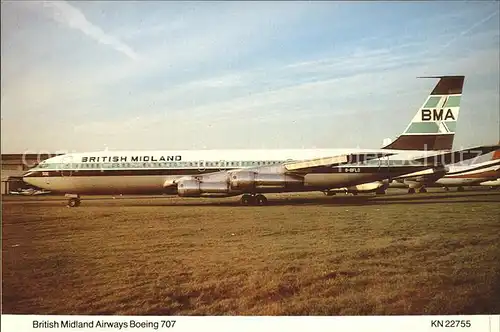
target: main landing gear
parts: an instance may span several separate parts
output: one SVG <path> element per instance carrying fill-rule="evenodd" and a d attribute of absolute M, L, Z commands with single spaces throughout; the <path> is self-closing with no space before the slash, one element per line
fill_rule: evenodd
<path fill-rule="evenodd" d="M 76 207 L 80 206 L 81 202 L 79 195 L 71 195 L 67 194 L 66 197 L 70 197 L 69 198 L 67 206 L 70 207 Z"/>
<path fill-rule="evenodd" d="M 427 189 L 424 187 L 420 187 L 418 190 L 419 193 L 427 193 Z M 416 193 L 416 189 L 414 188 L 409 188 L 408 190 L 408 194 L 414 194 Z"/>
<path fill-rule="evenodd" d="M 241 204 L 246 206 L 251 205 L 259 205 L 264 206 L 262 205 L 267 205 L 267 199 L 264 195 L 260 194 L 244 194 L 241 198 L 240 200 Z"/>

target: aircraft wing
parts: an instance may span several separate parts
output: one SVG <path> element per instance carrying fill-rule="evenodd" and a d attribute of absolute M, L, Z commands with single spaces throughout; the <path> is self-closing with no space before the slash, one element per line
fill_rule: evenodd
<path fill-rule="evenodd" d="M 167 180 L 163 185 L 165 188 L 175 186 L 181 181 L 188 179 L 203 179 L 207 181 L 220 181 L 226 179 L 229 174 L 248 171 L 249 172 L 260 172 L 265 171 L 272 173 L 280 174 L 285 173 L 294 174 L 300 177 L 310 172 L 328 167 L 336 166 L 344 164 L 355 163 L 373 159 L 381 158 L 387 156 L 394 155 L 394 153 L 384 152 L 364 152 L 362 153 L 347 154 L 329 157 L 325 157 L 301 161 L 293 161 L 278 165 L 268 165 L 255 167 L 226 170 L 206 174 L 196 175 L 188 175 L 179 179 Z"/>
<path fill-rule="evenodd" d="M 418 158 L 414 159 L 414 161 L 421 162 L 427 164 L 442 165 L 458 163 L 467 160 L 472 159 L 491 152 L 500 149 L 500 144 L 494 145 L 487 145 L 461 150 L 445 152 L 439 154 Z"/>
<path fill-rule="evenodd" d="M 283 165 L 286 170 L 290 172 L 300 172 L 298 173 L 306 172 L 306 173 L 316 168 L 322 167 L 326 167 L 337 166 L 343 164 L 357 163 L 373 159 L 377 159 L 395 154 L 393 153 L 375 152 L 377 153 L 370 153 L 348 154 L 330 157 L 325 157 L 302 161 L 298 161 L 288 162 Z"/>

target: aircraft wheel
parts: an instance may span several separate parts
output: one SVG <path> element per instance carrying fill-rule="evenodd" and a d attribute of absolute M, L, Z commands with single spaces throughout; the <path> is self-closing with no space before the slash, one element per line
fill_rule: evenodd
<path fill-rule="evenodd" d="M 81 203 L 80 199 L 76 198 L 70 198 L 68 201 L 68 206 L 71 207 L 78 207 Z"/>
<path fill-rule="evenodd" d="M 457 188 L 458 193 L 459 192 L 463 192 L 464 191 L 464 187 L 460 186 Z"/>
<path fill-rule="evenodd" d="M 264 206 L 262 205 L 267 205 L 267 198 L 263 195 L 259 194 L 255 196 L 255 204 L 257 205 Z"/>
<path fill-rule="evenodd" d="M 386 194 L 386 191 L 384 190 L 377 190 L 376 193 L 376 195 L 382 195 Z"/>
<path fill-rule="evenodd" d="M 241 198 L 240 201 L 241 205 L 248 206 L 248 205 L 252 205 L 254 200 L 252 196 L 248 194 L 244 194 Z"/>
<path fill-rule="evenodd" d="M 449 190 L 449 188 L 448 187 L 444 187 L 444 189 L 447 193 Z"/>
<path fill-rule="evenodd" d="M 419 189 L 419 193 L 427 193 L 427 191 L 425 187 L 423 187 Z"/>
<path fill-rule="evenodd" d="M 416 192 L 414 188 L 409 188 L 408 190 L 408 194 L 414 194 Z"/>

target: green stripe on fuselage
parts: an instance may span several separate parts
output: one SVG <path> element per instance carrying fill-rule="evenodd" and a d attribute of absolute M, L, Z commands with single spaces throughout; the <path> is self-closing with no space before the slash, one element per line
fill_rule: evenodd
<path fill-rule="evenodd" d="M 410 127 L 408 129 L 405 133 L 439 133 L 439 126 L 437 123 L 433 122 L 413 122 L 415 123 L 411 123 Z"/>

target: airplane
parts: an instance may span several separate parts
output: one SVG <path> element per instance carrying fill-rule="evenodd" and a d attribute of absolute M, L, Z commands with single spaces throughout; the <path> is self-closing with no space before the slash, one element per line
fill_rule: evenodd
<path fill-rule="evenodd" d="M 69 207 L 80 206 L 80 194 L 176 194 L 182 197 L 226 197 L 242 195 L 241 205 L 266 205 L 268 199 L 262 194 L 284 192 L 321 191 L 368 182 L 379 181 L 431 168 L 440 168 L 458 159 L 465 160 L 495 150 L 500 146 L 483 146 L 457 151 L 441 150 L 448 147 L 450 139 L 441 135 L 442 126 L 449 132 L 458 116 L 458 100 L 462 90 L 463 76 L 442 76 L 424 105 L 428 108 L 419 109 L 406 131 L 387 147 L 380 149 L 311 149 L 289 150 L 214 150 L 154 151 L 109 151 L 74 153 L 53 157 L 41 162 L 22 176 L 24 181 L 35 186 L 55 192 L 67 193 Z M 434 109 L 439 104 L 442 108 Z"/>
<path fill-rule="evenodd" d="M 450 165 L 444 174 L 437 174 L 437 177 L 433 174 L 419 174 L 407 175 L 395 179 L 389 186 L 392 188 L 410 188 L 409 193 L 415 193 L 415 189 L 419 187 L 419 192 L 426 192 L 426 188 L 431 187 L 443 187 L 447 191 L 452 187 L 457 187 L 457 191 L 464 191 L 465 186 L 483 185 L 488 186 L 496 186 L 495 180 L 500 177 L 500 149 L 493 153 L 492 159 L 487 161 L 470 165 Z"/>
<path fill-rule="evenodd" d="M 491 160 L 467 166 L 450 166 L 450 171 L 442 178 L 436 181 L 432 186 L 439 186 L 443 187 L 448 191 L 450 187 L 457 187 L 457 191 L 464 191 L 465 186 L 483 185 L 492 187 L 499 186 L 500 170 L 500 150 L 496 150 L 493 155 Z"/>

